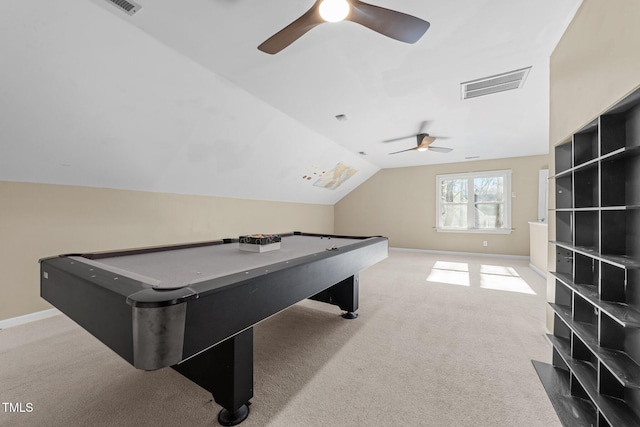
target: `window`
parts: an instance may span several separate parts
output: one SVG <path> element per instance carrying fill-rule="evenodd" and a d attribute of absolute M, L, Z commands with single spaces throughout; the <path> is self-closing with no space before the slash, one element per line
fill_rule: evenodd
<path fill-rule="evenodd" d="M 510 233 L 511 225 L 511 171 L 506 169 L 501 171 L 492 171 L 457 174 L 437 175 L 437 188 L 436 192 L 437 202 L 437 209 L 436 218 L 438 231 L 484 232 L 493 233 Z"/>

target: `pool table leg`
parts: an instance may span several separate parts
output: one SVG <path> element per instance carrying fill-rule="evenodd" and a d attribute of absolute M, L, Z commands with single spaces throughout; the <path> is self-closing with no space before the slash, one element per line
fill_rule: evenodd
<path fill-rule="evenodd" d="M 341 315 L 346 319 L 354 319 L 359 316 L 354 312 L 358 309 L 359 299 L 359 275 L 357 272 L 356 274 L 315 295 L 311 297 L 311 299 L 339 306 L 343 310 L 347 312 Z"/>
<path fill-rule="evenodd" d="M 246 419 L 249 413 L 249 401 L 253 396 L 253 328 L 249 328 L 209 349 L 173 367 L 177 371 L 213 394 L 215 402 L 224 408 L 218 413 L 218 420 L 221 425 L 230 426 L 237 425 Z"/>

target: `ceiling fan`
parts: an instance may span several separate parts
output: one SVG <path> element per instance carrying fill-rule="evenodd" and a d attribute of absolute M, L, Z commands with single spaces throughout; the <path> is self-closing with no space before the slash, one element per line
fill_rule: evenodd
<path fill-rule="evenodd" d="M 419 40 L 429 27 L 430 23 L 419 18 L 396 11 L 373 5 L 357 0 L 316 0 L 312 7 L 300 17 L 261 44 L 258 49 L 266 53 L 275 54 L 288 46 L 314 27 L 325 22 L 335 22 L 346 20 L 357 23 L 386 36 L 407 43 L 414 43 Z"/>
<path fill-rule="evenodd" d="M 424 121 L 421 126 L 419 131 L 417 135 L 413 135 L 389 140 L 382 141 L 385 143 L 388 143 L 412 138 L 415 137 L 417 141 L 417 145 L 415 147 L 390 153 L 388 154 L 396 154 L 409 151 L 426 151 L 428 150 L 436 152 L 445 153 L 452 151 L 452 148 L 432 146 L 430 145 L 438 138 L 442 139 L 442 137 L 431 136 L 427 133 L 424 132 L 428 122 Z"/>

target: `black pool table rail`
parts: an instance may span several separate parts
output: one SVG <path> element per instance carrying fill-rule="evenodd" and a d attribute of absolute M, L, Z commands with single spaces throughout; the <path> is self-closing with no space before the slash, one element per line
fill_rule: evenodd
<path fill-rule="evenodd" d="M 80 253 L 71 253 L 58 256 L 80 256 L 89 259 L 98 260 L 104 258 L 132 255 L 156 252 L 176 250 L 219 245 L 233 243 L 239 243 L 239 238 L 224 238 L 215 240 L 189 243 L 184 243 L 165 245 L 143 247 L 131 249 L 119 249 L 108 251 L 104 251 Z M 309 233 L 297 231 L 278 234 L 283 237 L 294 236 L 309 236 L 329 239 L 334 238 L 341 238 L 359 240 L 363 240 L 376 237 L 384 237 L 382 236 L 362 236 L 336 235 L 316 233 Z"/>

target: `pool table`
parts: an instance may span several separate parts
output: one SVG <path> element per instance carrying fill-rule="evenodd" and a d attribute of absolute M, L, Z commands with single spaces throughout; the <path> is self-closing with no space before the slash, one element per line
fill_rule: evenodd
<path fill-rule="evenodd" d="M 351 237 L 294 232 L 282 235 L 280 249 L 261 253 L 240 250 L 238 239 L 225 239 L 207 242 L 113 251 L 63 255 L 41 259 L 41 296 L 138 369 L 149 370 L 171 367 L 210 392 L 222 408 L 217 419 L 223 425 L 237 425 L 247 417 L 249 401 L 253 396 L 253 325 L 308 297 L 335 305 L 344 311 L 343 318 L 357 318 L 360 271 L 386 258 L 388 253 L 388 240 L 383 237 Z"/>

